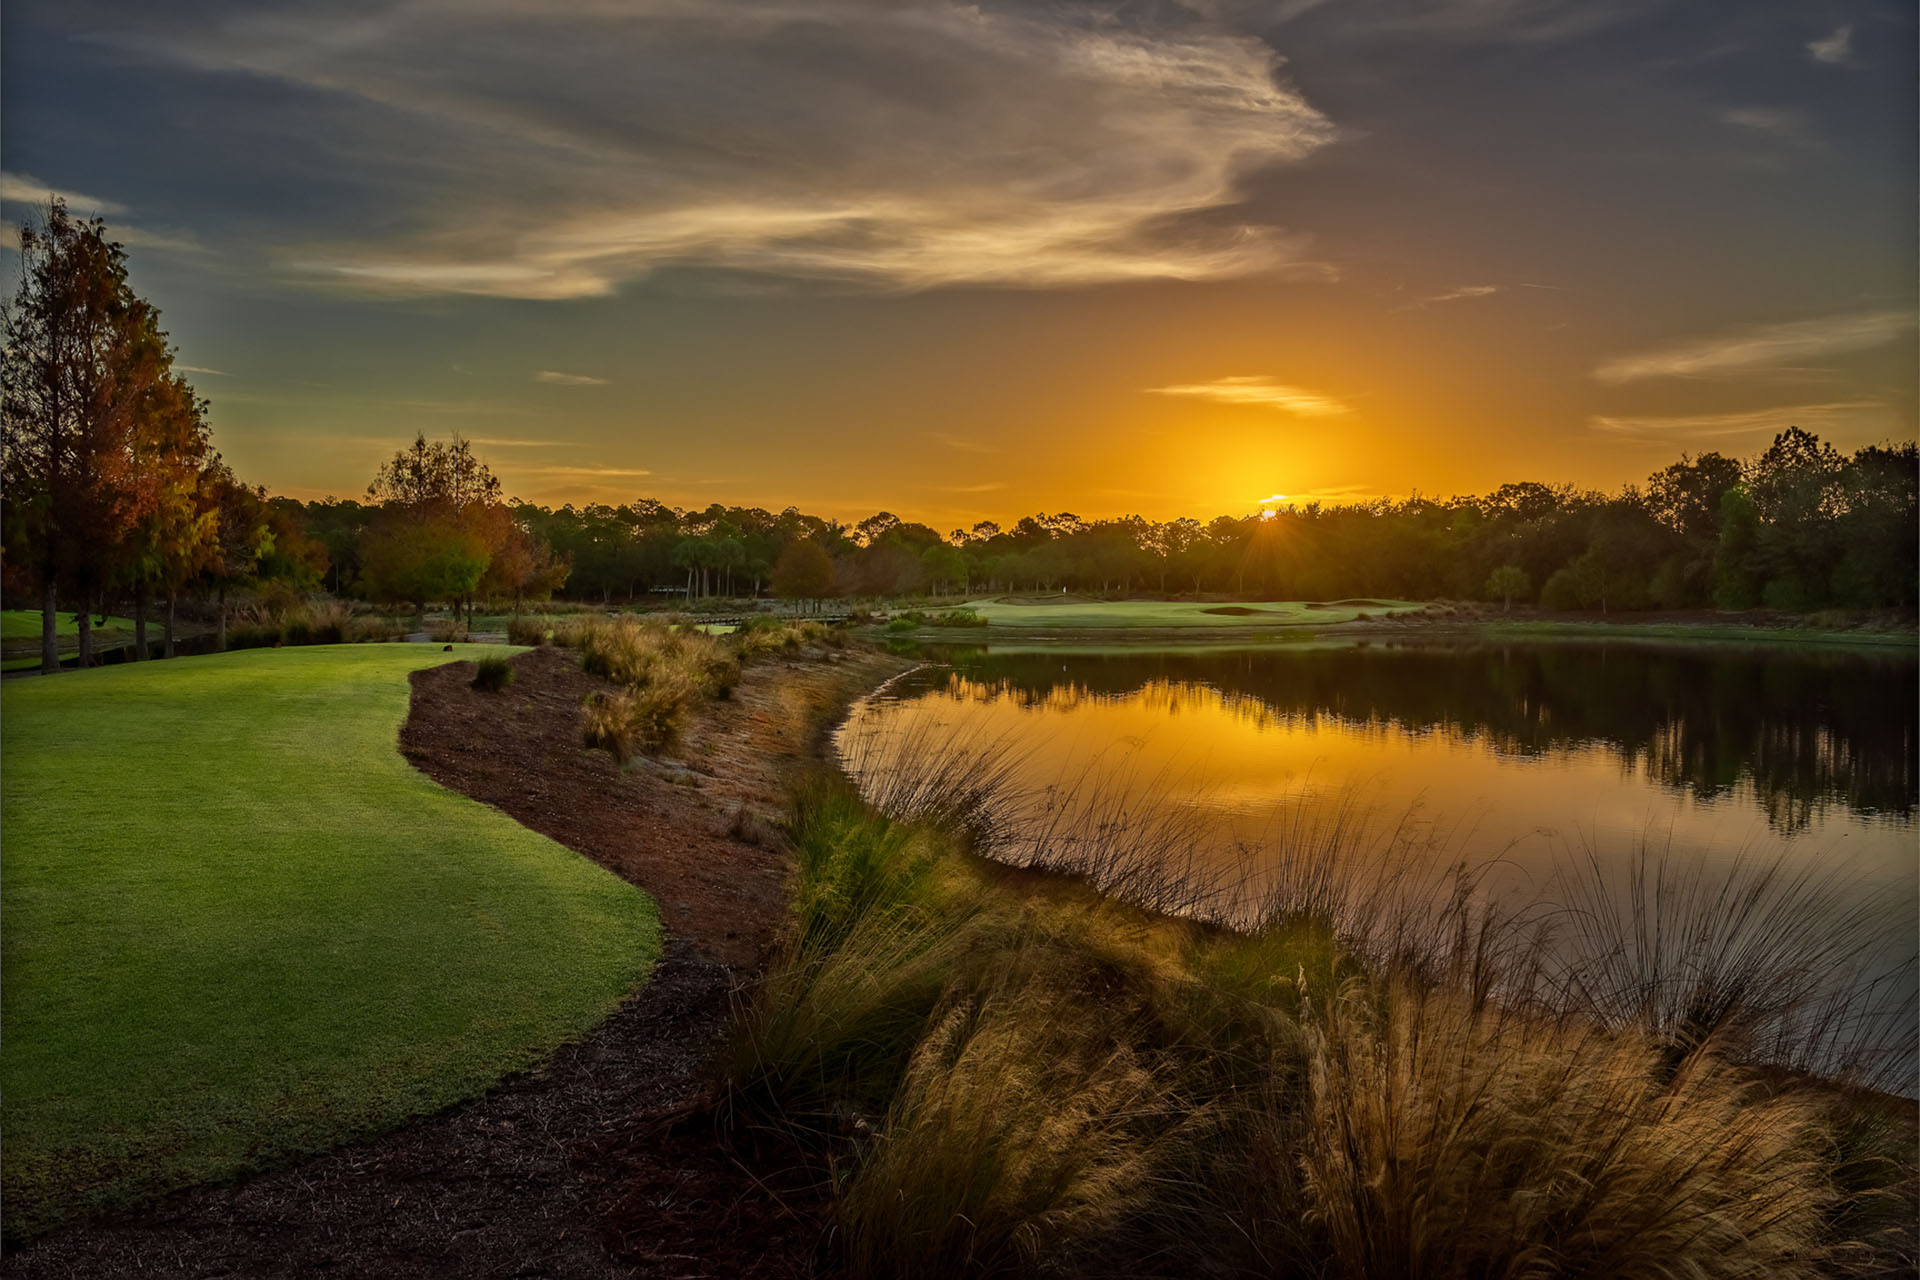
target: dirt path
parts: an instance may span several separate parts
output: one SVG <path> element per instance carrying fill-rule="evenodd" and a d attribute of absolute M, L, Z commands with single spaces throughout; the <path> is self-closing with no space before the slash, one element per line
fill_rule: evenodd
<path fill-rule="evenodd" d="M 582 673 L 568 653 L 541 648 L 516 659 L 517 681 L 500 696 L 470 690 L 471 663 L 418 672 L 400 749 L 432 778 L 500 809 L 644 887 L 658 899 L 670 940 L 661 964 L 638 995 L 581 1043 L 564 1048 L 542 1069 L 510 1078 L 485 1095 L 401 1130 L 222 1187 L 192 1188 L 139 1211 L 113 1214 L 50 1234 L 0 1263 L 3 1277 L 579 1277 L 793 1277 L 813 1275 L 825 1201 L 805 1177 L 727 1149 L 698 1127 L 667 1128 L 660 1121 L 702 1094 L 709 1060 L 726 1035 L 730 992 L 756 968 L 782 922 L 787 862 L 771 832 L 790 776 L 816 758 L 822 735 L 852 699 L 908 664 L 882 656 L 753 665 L 729 702 L 709 704 L 668 761 L 642 761 L 625 771 L 577 744 L 578 705 L 601 682 Z"/>

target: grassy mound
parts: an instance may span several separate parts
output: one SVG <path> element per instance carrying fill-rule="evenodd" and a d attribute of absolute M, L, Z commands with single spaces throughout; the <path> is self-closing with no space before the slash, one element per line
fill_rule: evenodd
<path fill-rule="evenodd" d="M 655 907 L 640 891 L 493 810 L 445 790 L 408 766 L 395 747 L 412 669 L 452 660 L 436 648 L 387 645 L 251 651 L 9 683 L 3 697 L 6 782 L 0 817 L 7 859 L 0 923 L 4 947 L 6 1039 L 0 1053 L 6 1232 L 17 1238 L 98 1206 L 217 1178 L 381 1129 L 468 1097 L 594 1026 L 645 976 L 660 946 Z"/>

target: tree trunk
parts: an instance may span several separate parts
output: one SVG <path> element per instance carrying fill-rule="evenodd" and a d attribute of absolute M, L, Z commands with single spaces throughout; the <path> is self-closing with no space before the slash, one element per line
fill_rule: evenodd
<path fill-rule="evenodd" d="M 148 659 L 147 616 L 148 588 L 143 579 L 135 586 L 135 638 L 133 660 L 143 661 Z"/>
<path fill-rule="evenodd" d="M 59 670 L 59 659 L 57 639 L 57 601 L 53 575 L 49 570 L 43 577 L 41 594 L 42 610 L 42 673 L 53 673 Z"/>
<path fill-rule="evenodd" d="M 169 585 L 166 596 L 164 620 L 164 643 L 163 652 L 165 657 L 170 659 L 175 657 L 175 629 L 177 590 Z"/>
<path fill-rule="evenodd" d="M 226 605 L 227 585 L 224 579 L 219 582 L 217 593 L 217 615 L 216 652 L 225 652 L 227 647 L 227 610 Z"/>
<path fill-rule="evenodd" d="M 83 594 L 77 617 L 79 637 L 78 642 L 78 667 L 83 670 L 92 666 L 93 650 L 93 619 L 92 614 L 93 602 L 90 592 Z"/>

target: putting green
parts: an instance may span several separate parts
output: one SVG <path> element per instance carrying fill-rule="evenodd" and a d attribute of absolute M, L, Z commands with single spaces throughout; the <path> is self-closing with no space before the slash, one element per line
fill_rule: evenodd
<path fill-rule="evenodd" d="M 1376 617 L 1421 608 L 1420 604 L 1401 601 L 1347 600 L 1332 602 L 1263 602 L 1093 601 L 1068 596 L 1055 601 L 1043 596 L 1027 598 L 997 598 L 972 601 L 963 607 L 979 613 L 993 627 L 1067 630 L 1181 628 L 1229 629 L 1328 626 L 1353 621 L 1362 614 Z"/>
<path fill-rule="evenodd" d="M 451 660 L 437 646 L 359 645 L 251 651 L 9 681 L 0 717 L 6 783 L 0 809 L 7 868 L 0 895 L 5 1037 L 0 1053 L 5 1228 L 17 1238 L 94 1207 L 235 1173 L 397 1124 L 471 1095 L 593 1027 L 644 978 L 659 950 L 657 911 L 642 892 L 496 811 L 439 787 L 401 759 L 395 739 L 409 702 L 408 671 Z M 512 651 L 467 644 L 454 657 Z"/>

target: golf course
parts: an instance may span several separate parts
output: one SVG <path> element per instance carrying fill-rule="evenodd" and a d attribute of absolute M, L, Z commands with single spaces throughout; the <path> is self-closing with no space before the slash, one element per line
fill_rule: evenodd
<path fill-rule="evenodd" d="M 595 1025 L 646 977 L 661 947 L 655 904 L 639 890 L 497 811 L 442 788 L 408 765 L 396 747 L 414 669 L 511 650 L 495 646 L 358 645 L 251 651 L 7 682 L 2 701 L 7 782 L 0 810 L 7 860 L 3 917 L 6 1039 L 0 1055 L 6 1234 L 14 1238 L 101 1207 L 283 1161 L 444 1107 L 536 1062 Z"/>

